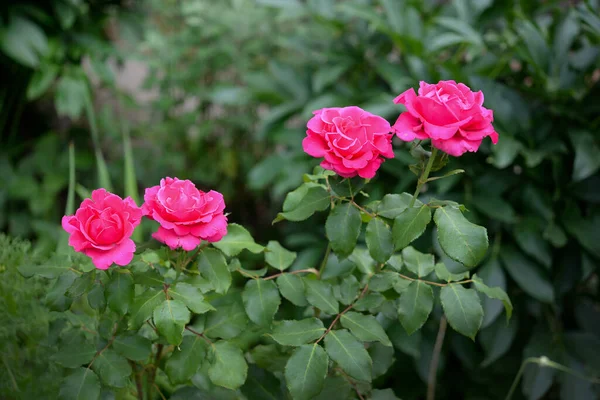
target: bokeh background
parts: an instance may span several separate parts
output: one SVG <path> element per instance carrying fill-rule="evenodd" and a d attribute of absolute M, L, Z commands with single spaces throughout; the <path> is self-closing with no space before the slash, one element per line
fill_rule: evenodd
<path fill-rule="evenodd" d="M 50 362 L 56 328 L 46 294 L 52 283 L 41 278 L 24 280 L 16 271 L 17 266 L 49 257 L 61 239 L 60 218 L 65 213 L 71 177 L 77 204 L 95 188 L 105 187 L 141 202 L 143 188 L 155 185 L 164 175 L 191 179 L 201 188 L 223 192 L 231 220 L 245 225 L 260 243 L 274 238 L 299 253 L 295 268 L 316 266 L 324 249 L 321 215 L 304 223 L 271 225 L 286 193 L 299 185 L 317 163 L 302 152 L 301 143 L 311 111 L 322 107 L 356 105 L 393 121 L 403 109 L 391 101 L 396 95 L 423 80 L 455 79 L 485 93 L 485 106 L 493 110 L 500 141 L 495 147 L 486 142 L 478 153 L 451 160 L 451 166 L 468 172 L 429 185 L 425 196 L 442 196 L 466 204 L 471 219 L 488 228 L 491 248 L 487 262 L 475 271 L 493 286 L 505 287 L 515 305 L 515 315 L 507 325 L 499 302 L 483 299 L 486 315 L 482 331 L 474 342 L 450 331 L 443 347 L 437 399 L 503 399 L 524 358 L 545 355 L 586 377 L 600 376 L 600 306 L 598 268 L 600 257 L 600 10 L 599 1 L 467 0 L 25 0 L 0 4 L 0 232 L 0 328 L 0 399 L 54 399 L 64 370 Z M 424 399 L 428 370 L 440 311 L 421 332 L 409 337 L 397 325 L 387 330 L 395 346 L 395 366 L 375 382 L 375 387 L 392 387 L 400 399 Z M 529 365 L 515 398 L 577 400 L 597 399 L 600 392 L 597 384 L 560 371 Z M 397 142 L 395 159 L 385 162 L 369 190 L 372 199 L 413 189 L 417 178 L 407 168 L 413 161 L 405 144 Z M 417 247 L 439 251 L 431 233 L 418 240 Z M 151 231 L 147 225 L 138 239 L 147 240 Z"/>

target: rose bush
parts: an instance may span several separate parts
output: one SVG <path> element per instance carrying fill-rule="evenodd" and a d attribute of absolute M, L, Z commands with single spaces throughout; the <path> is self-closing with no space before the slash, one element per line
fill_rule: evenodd
<path fill-rule="evenodd" d="M 431 139 L 432 146 L 452 156 L 460 156 L 466 152 L 476 152 L 484 138 L 489 136 L 495 145 L 498 141 L 498 135 L 492 126 L 493 112 L 483 106 L 484 96 L 481 91 L 473 92 L 464 84 L 450 80 L 431 84 L 421 81 L 419 86 L 418 96 L 412 88 L 407 90 L 394 99 L 395 104 L 403 104 L 408 110 L 400 114 L 392 129 L 400 139 L 406 141 Z"/>
<path fill-rule="evenodd" d="M 222 194 L 212 190 L 207 193 L 197 189 L 191 181 L 168 177 L 161 180 L 160 185 L 146 189 L 144 197 L 145 202 L 142 207 L 143 214 L 149 218 L 160 223 L 160 228 L 151 236 L 159 241 L 168 245 L 171 249 L 182 248 L 189 251 L 197 247 L 203 239 L 209 242 L 218 242 L 227 232 L 227 219 L 224 214 L 225 204 Z"/>
<path fill-rule="evenodd" d="M 470 222 L 463 216 L 464 206 L 452 201 L 432 200 L 426 203 L 418 200 L 423 184 L 446 176 L 428 178 L 434 164 L 443 164 L 436 150 L 420 149 L 418 163 L 411 168 L 420 175 L 415 193 L 387 194 L 380 200 L 361 205 L 368 196 L 359 180 L 350 177 L 373 178 L 384 159 L 393 157 L 389 122 L 355 106 L 317 110 L 309 123 L 303 147 L 312 156 L 325 158 L 300 187 L 288 194 L 276 221 L 304 221 L 316 213 L 329 210 L 324 230 L 328 245 L 319 269 L 303 267 L 304 260 L 275 240 L 262 247 L 241 224 L 228 224 L 223 196 L 216 191 L 202 192 L 191 181 L 168 177 L 146 190 L 142 207 L 99 188 L 84 202 L 74 216 L 64 216 L 63 225 L 75 250 L 90 256 L 98 269 L 107 269 L 113 262 L 124 267 L 102 271 L 85 267 L 73 254 L 66 257 L 64 269 L 39 265 L 40 274 L 59 278 L 48 296 L 56 311 L 67 311 L 68 326 L 57 332 L 57 363 L 74 371 L 64 380 L 59 397 L 67 399 L 98 399 L 102 389 L 133 394 L 142 399 L 191 397 L 191 383 L 207 398 L 241 398 L 238 391 L 251 400 L 267 397 L 309 400 L 334 391 L 336 399 L 360 398 L 394 395 L 374 388 L 373 383 L 395 361 L 392 340 L 404 346 L 428 321 L 437 301 L 445 314 L 439 322 L 439 337 L 443 340 L 447 323 L 458 333 L 473 339 L 481 327 L 484 313 L 478 292 L 503 303 L 509 319 L 513 305 L 501 288 L 491 288 L 469 271 L 488 256 L 487 230 Z M 169 248 L 150 243 L 134 256 L 135 245 L 130 238 L 142 215 L 161 225 L 151 236 Z M 433 219 L 442 256 L 424 253 L 411 246 L 427 230 Z M 423 102 L 420 112 L 428 116 L 437 105 Z M 432 361 L 429 376 L 435 376 L 438 362 Z M 245 280 L 242 288 L 235 284 Z"/>
<path fill-rule="evenodd" d="M 313 112 L 314 116 L 307 122 L 307 136 L 302 142 L 305 152 L 314 157 L 320 158 L 325 157 L 320 166 L 326 169 L 334 171 L 341 176 L 348 178 L 358 175 L 363 178 L 368 179 L 373 178 L 385 158 L 393 158 L 393 154 L 390 131 L 390 124 L 384 119 L 355 106 L 340 108 L 326 108 Z"/>
<path fill-rule="evenodd" d="M 122 199 L 118 196 L 108 192 L 104 189 L 93 190 L 91 199 L 85 199 L 75 214 L 71 216 L 64 216 L 62 220 L 62 226 L 69 234 L 69 243 L 75 251 L 84 253 L 91 258 L 97 269 L 107 269 L 114 263 L 121 266 L 127 265 L 132 260 L 136 247 L 131 237 L 135 228 L 140 222 L 143 213 L 131 198 Z"/>

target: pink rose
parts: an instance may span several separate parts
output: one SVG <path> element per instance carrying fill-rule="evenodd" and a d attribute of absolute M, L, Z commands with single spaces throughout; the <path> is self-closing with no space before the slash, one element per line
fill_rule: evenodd
<path fill-rule="evenodd" d="M 340 108 L 326 108 L 312 112 L 314 116 L 307 123 L 307 136 L 303 141 L 303 148 L 306 153 L 317 158 L 325 157 L 320 165 L 326 169 L 333 170 L 342 177 L 349 178 L 358 175 L 363 178 L 369 179 L 373 177 L 383 161 L 383 157 L 392 158 L 394 155 L 391 142 L 390 125 L 385 119 L 367 112 L 355 106 Z"/>
<path fill-rule="evenodd" d="M 91 258 L 96 268 L 104 270 L 109 268 L 113 263 L 123 266 L 131 262 L 136 247 L 134 242 L 130 239 L 135 227 L 140 223 L 142 216 L 141 210 L 131 198 L 122 199 L 118 196 L 108 192 L 104 189 L 100 189 L 92 191 L 92 199 L 84 199 L 74 216 L 63 216 L 62 221 L 62 228 L 70 234 L 69 243 L 77 252 L 82 252 Z"/>
<path fill-rule="evenodd" d="M 465 85 L 451 81 L 441 81 L 435 85 L 421 81 L 417 96 L 412 88 L 407 90 L 394 99 L 395 104 L 400 103 L 406 105 L 407 111 L 400 114 L 392 129 L 400 139 L 405 141 L 431 139 L 433 146 L 453 156 L 459 156 L 468 151 L 473 152 L 477 151 L 483 139 L 489 135 L 495 145 L 498 140 L 498 135 L 491 124 L 493 120 L 493 111 L 482 106 L 484 99 L 482 91 L 473 92 Z"/>
<path fill-rule="evenodd" d="M 203 239 L 212 242 L 218 242 L 227 232 L 227 219 L 223 213 L 225 206 L 222 194 L 212 190 L 208 193 L 198 190 L 191 181 L 168 177 L 161 180 L 160 185 L 145 189 L 144 202 L 142 208 L 143 214 L 160 223 L 158 231 L 152 235 L 157 240 L 168 245 L 172 250 L 181 247 L 188 252 L 198 246 Z"/>

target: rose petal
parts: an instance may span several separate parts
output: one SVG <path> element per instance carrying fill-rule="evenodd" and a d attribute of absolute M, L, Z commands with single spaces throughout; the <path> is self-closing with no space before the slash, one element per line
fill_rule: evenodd
<path fill-rule="evenodd" d="M 129 264 L 133 258 L 134 253 L 136 248 L 135 244 L 131 239 L 127 239 L 118 245 L 109 250 L 102 250 L 91 248 L 85 250 L 85 254 L 91 258 L 96 268 L 104 270 L 108 269 L 113 263 L 122 266 Z"/>
<path fill-rule="evenodd" d="M 459 136 L 454 137 L 449 139 L 441 140 L 432 140 L 432 145 L 442 151 L 452 156 L 456 157 L 460 156 L 466 152 L 476 152 L 481 144 L 481 140 L 475 140 L 473 141 L 465 139 Z"/>
<path fill-rule="evenodd" d="M 329 149 L 325 141 L 320 137 L 314 134 L 307 132 L 308 136 L 303 139 L 302 144 L 304 151 L 311 156 L 319 158 L 324 156 Z"/>
<path fill-rule="evenodd" d="M 408 112 L 400 113 L 400 116 L 392 127 L 392 131 L 403 141 L 413 141 L 416 137 L 416 132 L 422 128 L 418 129 L 421 125 L 420 120 L 412 115 Z"/>

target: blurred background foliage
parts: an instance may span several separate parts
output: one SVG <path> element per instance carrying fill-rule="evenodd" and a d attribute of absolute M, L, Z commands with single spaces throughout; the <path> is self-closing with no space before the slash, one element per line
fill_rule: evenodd
<path fill-rule="evenodd" d="M 451 161 L 451 168 L 463 168 L 467 173 L 430 184 L 424 197 L 444 196 L 465 204 L 470 218 L 488 228 L 492 250 L 486 263 L 475 272 L 492 285 L 506 288 L 516 308 L 511 324 L 504 324 L 499 302 L 486 301 L 485 327 L 474 342 L 449 332 L 443 350 L 437 391 L 439 399 L 502 399 L 525 357 L 545 355 L 588 377 L 600 375 L 600 306 L 598 272 L 600 253 L 600 24 L 599 1 L 387 0 L 120 0 L 46 0 L 1 4 L 0 13 L 0 230 L 33 243 L 0 237 L 0 359 L 0 398 L 55 398 L 58 370 L 47 368 L 52 317 L 42 301 L 48 283 L 22 279 L 15 270 L 27 258 L 44 258 L 57 247 L 69 180 L 68 143 L 74 143 L 78 199 L 101 186 L 142 199 L 139 189 L 154 185 L 165 175 L 191 179 L 200 187 L 224 192 L 231 221 L 245 224 L 261 243 L 274 238 L 299 253 L 295 268 L 315 267 L 324 252 L 322 225 L 314 219 L 304 223 L 271 225 L 286 192 L 297 186 L 317 162 L 304 154 L 300 145 L 310 113 L 320 107 L 358 105 L 393 122 L 402 109 L 391 101 L 396 95 L 423 80 L 455 79 L 485 93 L 485 106 L 493 110 L 500 143 Z M 375 385 L 392 388 L 401 399 L 423 399 L 437 324 L 434 317 L 419 335 L 407 337 L 396 323 L 388 327 L 397 362 Z M 527 366 L 518 399 L 596 399 L 599 385 L 551 369 Z M 407 145 L 397 142 L 395 159 L 386 161 L 368 191 L 374 201 L 386 193 L 411 191 L 417 178 L 407 168 L 412 162 Z M 423 249 L 438 249 L 433 231 L 416 242 Z M 462 267 L 438 254 L 453 271 Z"/>

